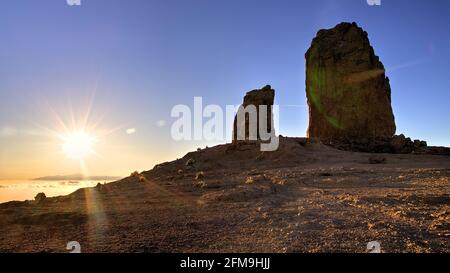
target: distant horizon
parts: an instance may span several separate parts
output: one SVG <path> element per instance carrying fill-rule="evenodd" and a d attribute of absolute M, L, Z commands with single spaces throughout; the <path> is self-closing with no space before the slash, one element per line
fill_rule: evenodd
<path fill-rule="evenodd" d="M 30 180 L 39 181 L 50 181 L 69 180 L 117 180 L 123 178 L 122 176 L 116 176 L 98 175 L 94 175 L 86 176 L 82 174 L 71 174 L 69 175 L 54 175 L 46 176 L 35 178 L 30 179 Z"/>
<path fill-rule="evenodd" d="M 0 181 L 47 181 L 45 182 L 54 181 L 66 181 L 70 180 L 79 181 L 85 181 L 89 180 L 98 181 L 104 180 L 109 181 L 118 180 L 122 179 L 126 177 L 126 175 L 122 176 L 118 176 L 98 175 L 93 175 L 85 177 L 81 175 L 60 174 L 62 175 L 52 175 L 40 177 L 32 178 L 26 177 L 28 178 L 0 178 Z"/>

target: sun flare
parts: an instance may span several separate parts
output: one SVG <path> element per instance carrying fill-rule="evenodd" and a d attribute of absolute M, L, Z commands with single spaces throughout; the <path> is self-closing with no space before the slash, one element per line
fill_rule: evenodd
<path fill-rule="evenodd" d="M 93 147 L 95 143 L 95 138 L 86 132 L 84 131 L 79 131 L 70 133 L 63 137 L 63 142 L 62 149 L 68 158 L 76 160 L 82 160 L 86 158 L 94 152 Z"/>

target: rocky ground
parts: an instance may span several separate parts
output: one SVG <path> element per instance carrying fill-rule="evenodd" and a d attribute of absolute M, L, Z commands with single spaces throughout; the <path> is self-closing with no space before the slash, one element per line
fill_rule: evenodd
<path fill-rule="evenodd" d="M 0 205 L 0 252 L 67 252 L 66 246 L 69 241 L 79 241 L 83 252 L 340 252 L 366 252 L 367 242 L 379 241 L 383 252 L 450 252 L 450 157 L 442 156 L 407 154 L 398 155 L 386 154 L 376 155 L 341 151 L 319 144 L 311 144 L 300 138 L 282 138 L 279 151 L 262 154 L 256 144 L 223 145 L 193 152 L 178 160 L 157 166 L 151 171 L 133 175 L 120 181 L 92 188 L 82 189 L 70 195 L 56 198 L 41 198 L 37 201 L 13 202 Z"/>

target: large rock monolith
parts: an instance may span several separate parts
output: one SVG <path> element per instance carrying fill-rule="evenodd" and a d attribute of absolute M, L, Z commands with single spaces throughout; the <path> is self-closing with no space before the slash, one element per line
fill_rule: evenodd
<path fill-rule="evenodd" d="M 385 74 L 385 69 L 370 44 L 367 33 L 355 23 L 341 23 L 332 29 L 319 31 L 313 40 L 310 48 L 306 54 L 306 89 L 309 108 L 309 119 L 308 137 L 318 139 L 324 142 L 333 142 L 341 139 L 352 140 L 384 138 L 391 138 L 397 130 L 391 105 L 391 90 L 389 80 Z"/>

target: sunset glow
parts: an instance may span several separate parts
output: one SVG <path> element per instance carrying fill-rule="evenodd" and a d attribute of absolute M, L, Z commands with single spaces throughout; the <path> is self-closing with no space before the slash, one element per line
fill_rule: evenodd
<path fill-rule="evenodd" d="M 84 131 L 78 131 L 69 134 L 63 137 L 64 143 L 63 141 L 62 149 L 66 156 L 71 159 L 76 160 L 82 160 L 86 158 L 94 152 L 93 147 L 95 142 L 95 138 Z"/>

